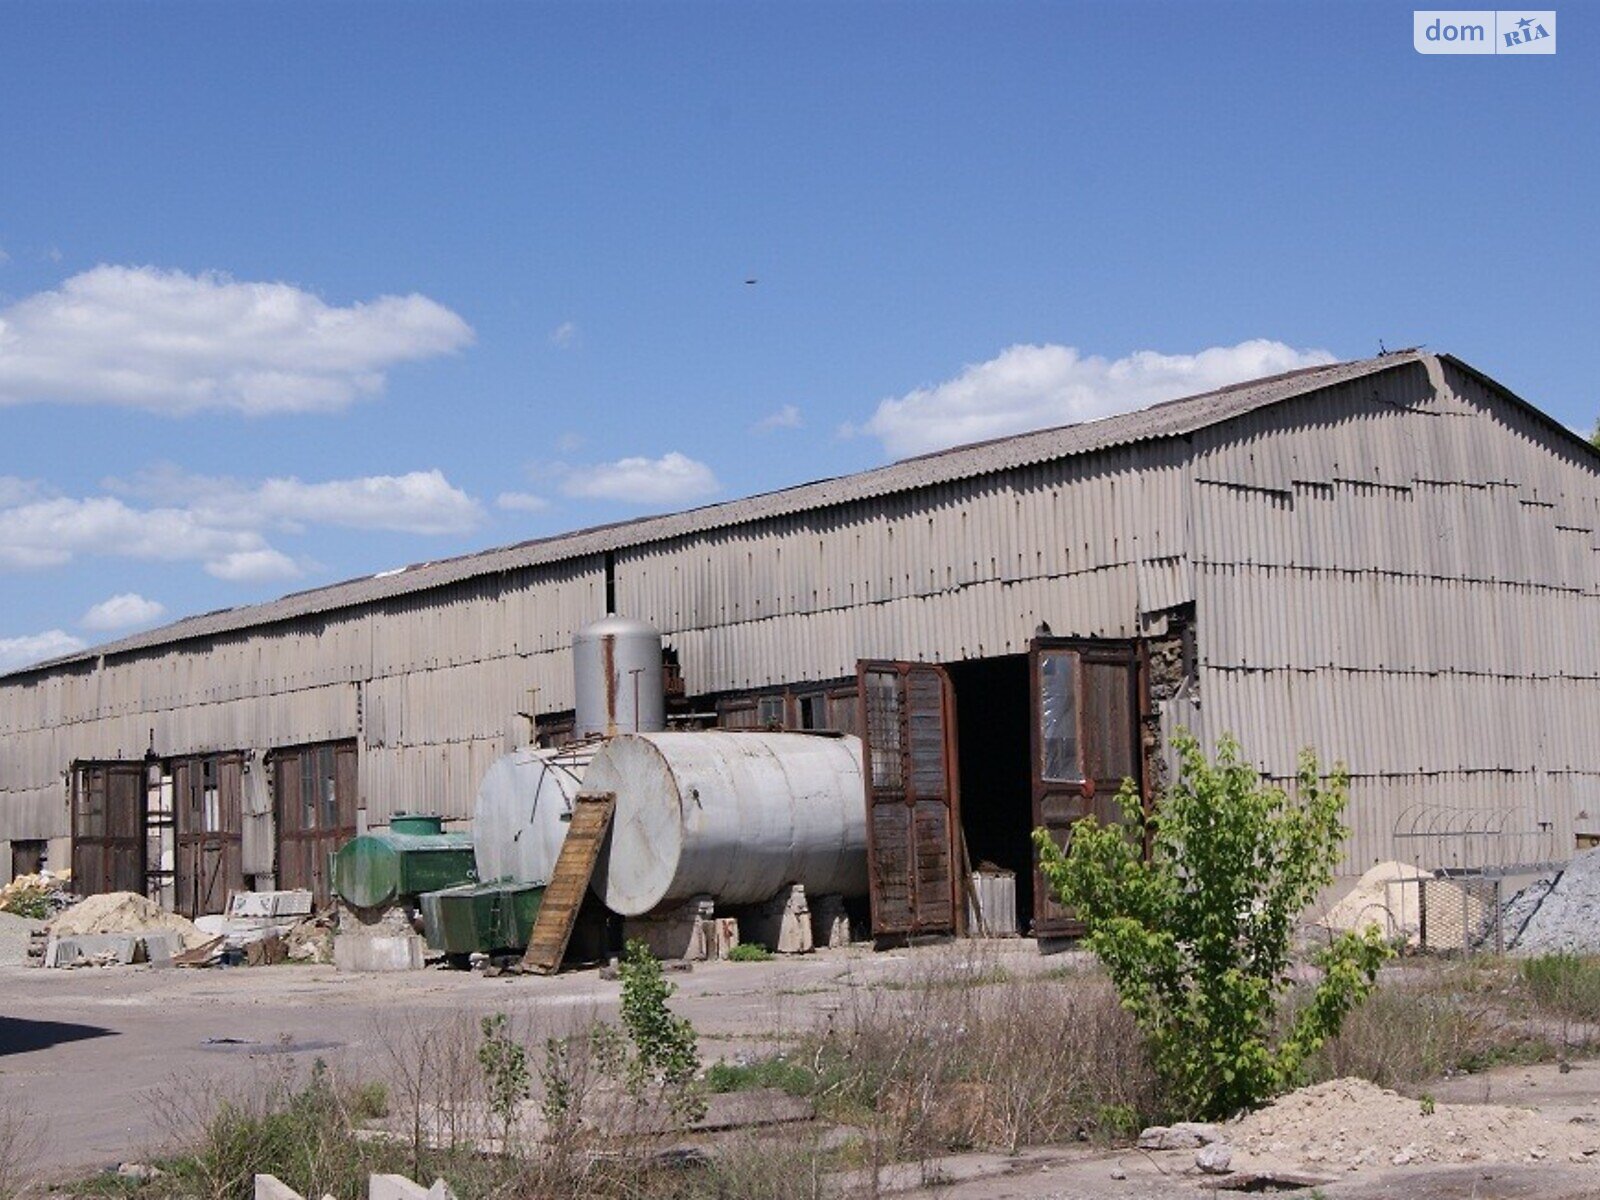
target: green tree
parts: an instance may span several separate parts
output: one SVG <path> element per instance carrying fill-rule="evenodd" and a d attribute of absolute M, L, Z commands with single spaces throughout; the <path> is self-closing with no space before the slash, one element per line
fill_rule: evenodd
<path fill-rule="evenodd" d="M 1591 442 L 1597 450 L 1600 450 L 1600 419 L 1597 419 L 1595 428 L 1591 435 Z"/>
<path fill-rule="evenodd" d="M 1231 737 L 1223 736 L 1213 766 L 1193 736 L 1181 731 L 1174 739 L 1180 777 L 1161 799 L 1158 819 L 1147 822 L 1136 788 L 1126 782 L 1119 797 L 1125 820 L 1102 826 L 1091 817 L 1075 825 L 1065 852 L 1042 829 L 1035 831 L 1043 875 L 1086 928 L 1087 943 L 1104 964 L 1123 1002 L 1149 1040 L 1154 1062 L 1183 1115 L 1218 1119 L 1254 1106 L 1299 1081 L 1306 1058 L 1336 1032 L 1345 1015 L 1371 992 L 1379 965 L 1391 952 L 1376 929 L 1337 937 L 1314 957 L 1321 974 L 1310 998 L 1279 1033 L 1274 1014 L 1290 987 L 1295 922 L 1332 878 L 1348 831 L 1340 821 L 1348 796 L 1347 775 L 1340 767 L 1324 780 L 1310 750 L 1300 756 L 1296 799 L 1261 781 Z"/>

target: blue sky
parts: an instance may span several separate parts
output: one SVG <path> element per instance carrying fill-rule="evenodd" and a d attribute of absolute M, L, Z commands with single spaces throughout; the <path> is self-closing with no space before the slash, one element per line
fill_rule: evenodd
<path fill-rule="evenodd" d="M 1221 4 L 6 4 L 0 15 L 0 668 L 174 618 L 429 559 L 849 472 L 957 441 L 1097 415 L 1292 365 L 1419 343 L 1457 353 L 1573 427 L 1590 428 L 1600 408 L 1589 362 L 1597 321 L 1600 34 L 1588 8 L 1560 8 L 1559 53 L 1541 58 L 1418 56 L 1409 6 Z"/>

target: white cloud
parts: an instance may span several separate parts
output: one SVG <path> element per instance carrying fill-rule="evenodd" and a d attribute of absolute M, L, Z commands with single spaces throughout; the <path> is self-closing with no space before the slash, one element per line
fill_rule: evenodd
<path fill-rule="evenodd" d="M 213 560 L 230 554 L 264 548 L 266 542 L 255 532 L 215 528 L 190 511 L 174 508 L 135 509 L 113 497 L 94 497 L 86 499 L 52 498 L 0 510 L 0 568 L 33 569 L 62 565 L 82 554 L 162 561 Z"/>
<path fill-rule="evenodd" d="M 151 624 L 165 614 L 166 609 L 161 603 L 146 598 L 136 593 L 123 593 L 113 596 L 89 609 L 79 623 L 84 628 L 95 631 L 109 631 Z"/>
<path fill-rule="evenodd" d="M 644 504 L 677 504 L 707 497 L 719 490 L 720 485 L 709 467 L 674 450 L 657 459 L 631 456 L 614 462 L 571 468 L 561 487 L 567 495 L 581 498 L 614 500 Z"/>
<path fill-rule="evenodd" d="M 0 475 L 0 508 L 9 508 L 45 496 L 45 490 L 39 482 L 14 476 Z"/>
<path fill-rule="evenodd" d="M 260 549 L 230 553 L 205 563 L 205 570 L 210 575 L 231 582 L 261 582 L 294 578 L 301 574 L 301 569 L 291 558 L 277 550 L 268 547 Z"/>
<path fill-rule="evenodd" d="M 509 511 L 532 512 L 541 511 L 549 507 L 549 501 L 543 497 L 531 493 L 521 492 L 504 492 L 499 495 L 495 502 L 497 507 Z"/>
<path fill-rule="evenodd" d="M 296 478 L 270 479 L 242 498 L 270 519 L 289 529 L 308 523 L 429 535 L 467 532 L 478 525 L 483 515 L 478 503 L 461 490 L 451 485 L 441 471 L 436 469 L 395 476 L 374 476 L 307 484 Z"/>
<path fill-rule="evenodd" d="M 484 517 L 479 503 L 451 484 L 439 469 L 309 483 L 294 477 L 277 477 L 258 482 L 191 474 L 171 464 L 160 464 L 128 480 L 108 479 L 103 484 L 110 491 L 164 503 L 181 504 L 209 526 L 238 529 L 273 527 L 297 534 L 311 524 L 430 535 L 466 532 L 476 527 Z"/>
<path fill-rule="evenodd" d="M 59 629 L 54 629 L 39 634 L 0 639 L 0 671 L 9 671 L 40 662 L 75 653 L 86 648 L 87 643 Z"/>
<path fill-rule="evenodd" d="M 9 253 L 7 253 L 3 247 L 0 247 L 0 265 L 3 265 L 9 262 L 11 257 Z"/>
<path fill-rule="evenodd" d="M 569 320 L 563 322 L 554 329 L 549 336 L 550 343 L 561 349 L 570 349 L 578 343 L 580 332 L 579 328 L 575 322 Z"/>
<path fill-rule="evenodd" d="M 781 429 L 791 429 L 800 428 L 803 423 L 800 411 L 797 406 L 791 404 L 783 406 L 775 412 L 762 419 L 753 426 L 754 432 L 765 433 Z"/>
<path fill-rule="evenodd" d="M 57 289 L 37 293 L 0 310 L 0 405 L 33 402 L 112 404 L 174 415 L 217 409 L 257 414 L 338 410 L 383 388 L 386 370 L 399 363 L 438 356 L 470 345 L 474 333 L 460 316 L 422 295 L 386 296 L 338 308 L 290 284 L 235 281 L 226 275 L 103 265 L 66 279 Z"/>
<path fill-rule="evenodd" d="M 861 426 L 844 426 L 845 436 L 868 434 L 879 438 L 889 454 L 899 457 L 1035 429 L 1096 419 L 1253 378 L 1335 361 L 1325 350 L 1299 350 L 1277 341 L 1255 339 L 1229 347 L 1212 347 L 1191 355 L 1170 355 L 1146 350 L 1115 360 L 1081 355 L 1076 348 L 1057 345 L 1014 345 L 987 362 L 967 366 L 956 378 L 882 401 L 873 416 Z"/>

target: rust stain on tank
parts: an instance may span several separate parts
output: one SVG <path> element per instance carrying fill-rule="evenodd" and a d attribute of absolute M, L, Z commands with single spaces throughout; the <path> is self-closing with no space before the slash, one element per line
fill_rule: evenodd
<path fill-rule="evenodd" d="M 601 654 L 605 681 L 606 733 L 609 738 L 618 734 L 617 714 L 617 690 L 618 682 L 615 664 L 615 654 L 616 640 L 615 635 L 604 635 L 601 639 Z"/>

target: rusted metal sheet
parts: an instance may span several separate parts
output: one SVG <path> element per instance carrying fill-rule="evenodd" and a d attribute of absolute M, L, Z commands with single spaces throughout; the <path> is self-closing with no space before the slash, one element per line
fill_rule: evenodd
<path fill-rule="evenodd" d="M 857 670 L 864 722 L 863 755 L 868 844 L 869 891 L 874 935 L 882 938 L 957 933 L 964 922 L 963 906 L 958 903 L 959 786 L 955 763 L 955 717 L 953 691 L 945 671 L 931 664 L 863 661 Z"/>

